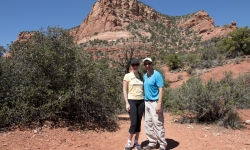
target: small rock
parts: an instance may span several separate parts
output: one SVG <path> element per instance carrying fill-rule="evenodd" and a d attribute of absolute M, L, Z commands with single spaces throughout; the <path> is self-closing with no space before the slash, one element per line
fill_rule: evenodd
<path fill-rule="evenodd" d="M 171 123 L 178 122 L 178 119 L 175 119 L 171 121 Z"/>
<path fill-rule="evenodd" d="M 32 132 L 37 133 L 38 133 L 38 130 L 35 130 Z"/>
<path fill-rule="evenodd" d="M 250 120 L 246 120 L 245 123 L 249 125 L 250 124 Z"/>
<path fill-rule="evenodd" d="M 206 130 L 209 130 L 211 128 L 209 127 L 205 127 Z"/>

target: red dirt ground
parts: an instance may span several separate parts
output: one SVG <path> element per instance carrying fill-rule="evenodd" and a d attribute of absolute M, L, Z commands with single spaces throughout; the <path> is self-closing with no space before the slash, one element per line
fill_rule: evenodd
<path fill-rule="evenodd" d="M 44 126 L 41 131 L 31 130 L 20 131 L 19 129 L 9 132 L 0 133 L 0 150 L 38 150 L 36 149 L 44 150 L 123 150 L 127 139 L 129 124 L 129 120 L 118 120 L 119 130 L 115 132 L 99 131 L 101 132 L 91 131 L 69 131 L 68 128 L 58 128 L 50 129 Z M 182 124 L 176 123 L 172 121 L 179 117 L 173 116 L 166 112 L 165 114 L 165 121 L 166 139 L 168 143 L 167 149 L 184 150 L 202 150 L 200 149 L 209 150 L 250 150 L 250 125 L 245 125 L 246 128 L 238 130 L 229 129 L 215 125 Z M 220 67 L 207 70 L 201 77 L 202 79 L 206 80 L 212 77 L 217 80 L 223 76 L 223 72 L 231 70 L 234 73 L 235 77 L 241 73 L 250 71 L 250 62 L 245 61 L 238 64 L 228 64 Z M 173 88 L 178 87 L 189 78 L 186 73 L 170 73 L 165 67 L 165 75 L 171 82 L 170 86 Z M 250 120 L 250 110 L 238 110 L 244 122 L 246 120 Z M 143 124 L 139 142 L 140 141 L 144 147 L 147 143 L 147 140 L 145 134 Z M 183 75 L 181 80 L 177 80 L 179 74 Z"/>
<path fill-rule="evenodd" d="M 221 66 L 215 68 L 205 69 L 200 71 L 196 71 L 201 73 L 201 77 L 202 81 L 207 81 L 211 78 L 215 79 L 213 80 L 218 80 L 222 78 L 223 77 L 225 72 L 228 71 L 226 72 L 232 71 L 233 73 L 233 77 L 237 77 L 241 74 L 250 72 L 250 60 L 246 60 L 248 61 L 243 61 L 238 64 L 232 63 Z M 181 86 L 183 82 L 187 81 L 188 80 L 190 76 L 185 72 L 171 73 L 166 66 L 162 67 L 162 68 L 165 73 L 165 77 L 170 81 L 170 87 L 172 88 L 176 88 Z M 182 76 L 182 79 L 179 79 L 178 81 L 178 76 Z"/>

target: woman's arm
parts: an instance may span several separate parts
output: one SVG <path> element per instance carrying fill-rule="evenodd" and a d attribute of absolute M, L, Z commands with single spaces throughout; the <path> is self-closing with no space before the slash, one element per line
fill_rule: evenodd
<path fill-rule="evenodd" d="M 128 82 L 124 80 L 123 83 L 123 94 L 126 105 L 126 111 L 129 112 L 130 110 L 130 106 L 128 102 Z"/>

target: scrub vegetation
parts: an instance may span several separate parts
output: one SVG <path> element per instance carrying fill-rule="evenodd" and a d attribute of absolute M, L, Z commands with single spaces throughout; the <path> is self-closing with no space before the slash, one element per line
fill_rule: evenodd
<path fill-rule="evenodd" d="M 13 126 L 22 124 L 28 126 L 35 122 L 37 126 L 42 125 L 47 120 L 56 123 L 63 121 L 70 125 L 74 125 L 81 129 L 93 129 L 97 128 L 111 130 L 117 130 L 116 119 L 116 115 L 120 113 L 124 112 L 124 104 L 121 93 L 121 87 L 122 78 L 127 71 L 129 62 L 136 52 L 144 51 L 153 56 L 153 61 L 159 60 L 158 65 L 167 65 L 170 70 L 176 71 L 185 69 L 192 77 L 178 89 L 170 89 L 167 80 L 166 83 L 164 101 L 164 107 L 171 112 L 179 114 L 183 116 L 183 122 L 218 123 L 226 127 L 238 128 L 241 126 L 239 118 L 235 110 L 239 108 L 249 108 L 250 104 L 250 95 L 249 91 L 250 75 L 246 74 L 235 79 L 233 79 L 230 72 L 225 73 L 224 78 L 219 81 L 210 80 L 206 84 L 202 83 L 200 78 L 196 76 L 193 70 L 198 69 L 220 66 L 230 59 L 241 60 L 249 56 L 250 50 L 250 29 L 247 27 L 237 29 L 230 33 L 227 37 L 221 38 L 215 38 L 208 41 L 202 41 L 191 30 L 179 28 L 173 29 L 165 27 L 162 23 L 142 22 L 133 22 L 124 29 L 130 31 L 134 34 L 134 38 L 128 39 L 122 39 L 110 42 L 99 40 L 90 41 L 76 45 L 67 30 L 56 27 L 50 27 L 36 31 L 30 40 L 13 42 L 7 49 L 0 47 L 0 128 L 7 128 Z M 84 49 L 90 47 L 103 47 L 116 45 L 120 43 L 133 43 L 124 48 L 124 57 L 116 56 L 120 59 L 109 61 L 107 53 L 99 51 L 96 58 Z M 142 36 L 140 29 L 151 33 L 151 37 Z M 143 43 L 141 47 L 132 46 L 135 41 Z M 2 57 L 7 50 L 11 55 L 7 57 Z M 157 52 L 148 47 L 149 42 Z M 141 55 L 135 56 L 141 58 Z"/>

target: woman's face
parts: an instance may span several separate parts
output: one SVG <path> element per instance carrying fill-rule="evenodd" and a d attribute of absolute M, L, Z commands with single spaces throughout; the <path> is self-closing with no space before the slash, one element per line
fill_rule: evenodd
<path fill-rule="evenodd" d="M 134 64 L 131 64 L 132 69 L 136 71 L 140 70 L 139 69 L 139 65 L 141 64 L 137 63 L 132 63 Z"/>

